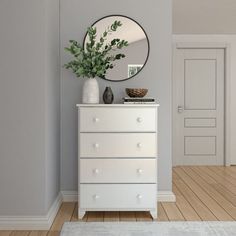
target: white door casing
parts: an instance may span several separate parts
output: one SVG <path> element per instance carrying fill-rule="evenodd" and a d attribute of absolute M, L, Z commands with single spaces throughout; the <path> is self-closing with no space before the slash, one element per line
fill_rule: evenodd
<path fill-rule="evenodd" d="M 225 68 L 224 64 L 225 54 L 225 50 L 216 48 L 182 48 L 174 50 L 173 87 L 173 165 L 224 165 L 224 86 Z"/>

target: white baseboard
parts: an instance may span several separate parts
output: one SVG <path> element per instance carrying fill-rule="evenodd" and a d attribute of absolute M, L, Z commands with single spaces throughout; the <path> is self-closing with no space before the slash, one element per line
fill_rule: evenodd
<path fill-rule="evenodd" d="M 61 191 L 62 199 L 63 202 L 77 202 L 78 200 L 78 192 L 76 191 Z"/>
<path fill-rule="evenodd" d="M 176 200 L 175 194 L 171 191 L 158 191 L 157 194 L 157 200 L 161 202 L 175 202 Z M 62 197 L 63 202 L 74 202 L 78 201 L 78 195 L 77 191 L 61 191 Z"/>
<path fill-rule="evenodd" d="M 158 202 L 176 202 L 176 199 L 175 194 L 171 191 L 158 191 L 157 196 Z"/>
<path fill-rule="evenodd" d="M 46 215 L 47 216 L 10 216 L 4 217 L 6 216 L 0 216 L 0 230 L 46 230 L 50 229 L 51 226 L 61 205 L 62 202 L 74 202 L 78 201 L 78 195 L 77 191 L 61 191 L 54 202 Z M 157 193 L 157 197 L 158 201 L 163 202 L 175 202 L 176 199 L 174 193 L 170 191 L 160 191 Z"/>
<path fill-rule="evenodd" d="M 60 207 L 62 202 L 62 196 L 60 192 L 57 197 L 46 215 L 47 216 L 10 216 L 6 217 L 4 216 L 0 216 L 0 230 L 49 230 Z"/>

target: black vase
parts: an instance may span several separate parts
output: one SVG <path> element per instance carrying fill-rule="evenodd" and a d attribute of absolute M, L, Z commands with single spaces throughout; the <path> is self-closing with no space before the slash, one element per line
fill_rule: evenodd
<path fill-rule="evenodd" d="M 112 104 L 114 99 L 114 97 L 111 87 L 106 87 L 106 88 L 103 94 L 103 100 L 105 104 Z"/>

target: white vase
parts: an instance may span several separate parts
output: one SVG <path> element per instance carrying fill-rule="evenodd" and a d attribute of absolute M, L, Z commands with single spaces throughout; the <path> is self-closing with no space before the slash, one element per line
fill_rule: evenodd
<path fill-rule="evenodd" d="M 99 102 L 99 86 L 96 78 L 88 78 L 90 79 L 85 79 L 83 87 L 83 93 L 82 102 L 85 104 L 98 104 Z"/>

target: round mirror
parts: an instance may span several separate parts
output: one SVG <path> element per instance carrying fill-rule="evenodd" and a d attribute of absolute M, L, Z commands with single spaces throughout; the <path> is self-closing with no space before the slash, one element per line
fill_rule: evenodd
<path fill-rule="evenodd" d="M 106 46 L 114 44 L 114 48 L 109 52 L 107 56 L 111 55 L 118 60 L 112 61 L 112 66 L 108 68 L 104 77 L 102 78 L 111 81 L 121 81 L 129 79 L 135 76 L 142 70 L 146 63 L 149 55 L 149 41 L 146 33 L 140 24 L 134 20 L 128 17 L 120 15 L 110 15 L 112 16 L 107 16 L 95 22 L 92 26 L 94 30 L 96 27 L 96 32 L 95 45 L 100 42 L 102 36 L 103 38 L 102 40 L 103 44 L 100 50 L 104 50 Z M 86 48 L 86 44 L 89 43 L 89 37 L 88 32 L 84 39 L 84 48 Z"/>

